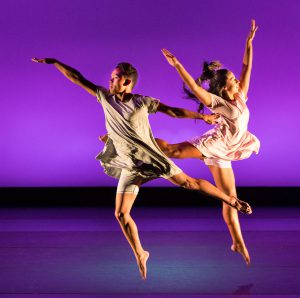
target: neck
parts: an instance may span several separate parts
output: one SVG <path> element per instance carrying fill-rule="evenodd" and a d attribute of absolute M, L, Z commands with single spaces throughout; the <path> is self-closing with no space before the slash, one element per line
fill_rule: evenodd
<path fill-rule="evenodd" d="M 235 99 L 234 94 L 228 92 L 224 92 L 223 96 L 222 97 L 227 100 L 234 100 Z"/>
<path fill-rule="evenodd" d="M 132 95 L 131 93 L 126 90 L 125 91 L 118 93 L 115 94 L 115 95 L 119 100 L 123 102 L 123 101 L 127 101 L 131 99 Z"/>

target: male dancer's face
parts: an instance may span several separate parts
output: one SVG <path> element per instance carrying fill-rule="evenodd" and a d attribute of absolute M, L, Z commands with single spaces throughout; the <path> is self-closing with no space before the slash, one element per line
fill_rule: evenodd
<path fill-rule="evenodd" d="M 122 93 L 125 91 L 126 87 L 125 83 L 126 79 L 122 74 L 122 72 L 119 68 L 115 68 L 111 74 L 111 78 L 109 81 L 109 90 L 111 94 L 115 94 Z"/>

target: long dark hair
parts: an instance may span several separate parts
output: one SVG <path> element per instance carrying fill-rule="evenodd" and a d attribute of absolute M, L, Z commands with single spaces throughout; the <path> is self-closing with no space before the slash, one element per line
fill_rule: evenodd
<path fill-rule="evenodd" d="M 213 61 L 209 63 L 204 61 L 203 65 L 203 70 L 201 76 L 196 79 L 195 81 L 197 85 L 202 87 L 203 83 L 206 82 L 208 83 L 207 91 L 216 95 L 222 97 L 223 89 L 226 85 L 227 77 L 229 70 L 221 68 L 222 64 L 218 61 Z M 198 113 L 203 112 L 204 106 L 195 95 L 195 94 L 190 91 L 184 83 L 183 89 L 186 94 L 188 99 L 192 99 L 199 104 Z"/>

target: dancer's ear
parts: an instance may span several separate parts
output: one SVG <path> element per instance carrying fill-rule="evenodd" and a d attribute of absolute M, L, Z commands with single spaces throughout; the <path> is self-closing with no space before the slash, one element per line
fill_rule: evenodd
<path fill-rule="evenodd" d="M 127 78 L 123 84 L 125 86 L 127 86 L 131 84 L 132 80 L 128 79 Z"/>

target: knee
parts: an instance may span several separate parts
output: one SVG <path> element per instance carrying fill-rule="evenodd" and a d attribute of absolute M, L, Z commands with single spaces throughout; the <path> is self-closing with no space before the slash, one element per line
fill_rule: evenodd
<path fill-rule="evenodd" d="M 165 141 L 160 139 L 156 139 L 156 141 L 161 150 L 165 153 L 164 154 L 171 158 L 175 158 L 180 154 L 179 150 L 178 150 L 173 146 L 175 145 L 170 144 Z"/>
<path fill-rule="evenodd" d="M 124 212 L 120 211 L 115 211 L 115 216 L 116 220 L 120 223 L 126 221 L 126 220 L 129 216 L 129 213 Z"/>
<path fill-rule="evenodd" d="M 204 189 L 208 189 L 207 188 L 208 181 L 201 179 L 191 178 L 191 177 L 183 184 L 186 184 L 182 187 L 192 190 L 197 191 L 204 192 Z"/>
<path fill-rule="evenodd" d="M 184 189 L 194 190 L 198 190 L 199 188 L 199 187 L 196 180 L 194 179 L 190 179 L 188 178 L 186 179 L 182 182 L 181 187 L 186 188 Z"/>
<path fill-rule="evenodd" d="M 176 147 L 172 147 L 172 149 L 170 146 L 169 151 L 170 157 L 175 158 L 181 158 L 182 154 L 182 150 L 180 148 Z"/>
<path fill-rule="evenodd" d="M 166 149 L 165 149 L 167 153 L 166 155 L 171 158 L 181 158 L 182 154 L 182 149 L 180 149 L 180 147 L 175 144 L 176 145 L 171 144 L 167 144 Z"/>
<path fill-rule="evenodd" d="M 120 222 L 123 217 L 124 217 L 124 213 L 123 213 L 119 211 L 115 211 L 115 217 L 118 222 Z"/>
<path fill-rule="evenodd" d="M 160 139 L 156 139 L 156 141 L 160 148 L 164 153 L 166 155 L 169 157 L 171 157 L 170 155 L 171 151 L 171 149 L 170 151 L 171 147 L 170 144 L 165 141 Z"/>

